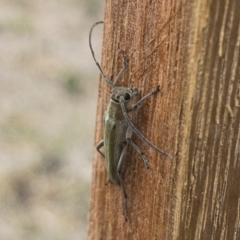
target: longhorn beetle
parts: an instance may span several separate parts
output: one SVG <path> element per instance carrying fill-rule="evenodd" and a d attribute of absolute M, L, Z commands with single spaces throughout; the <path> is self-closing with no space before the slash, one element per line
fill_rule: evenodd
<path fill-rule="evenodd" d="M 109 79 L 104 73 L 100 65 L 97 61 L 91 43 L 91 37 L 93 29 L 96 25 L 104 23 L 102 20 L 94 24 L 91 29 L 89 35 L 89 46 L 94 60 L 101 73 L 101 74 L 105 81 L 112 89 L 111 97 L 104 115 L 103 139 L 98 143 L 96 148 L 99 153 L 104 157 L 109 179 L 112 183 L 120 184 L 122 190 L 124 201 L 124 208 L 125 220 L 127 221 L 128 216 L 127 203 L 127 196 L 121 175 L 121 171 L 128 145 L 132 146 L 141 156 L 146 168 L 149 168 L 149 164 L 145 154 L 139 147 L 132 142 L 131 137 L 133 132 L 144 142 L 161 154 L 169 158 L 173 158 L 163 151 L 156 147 L 143 136 L 136 128 L 127 114 L 134 110 L 144 101 L 160 90 L 159 86 L 154 90 L 143 97 L 135 104 L 133 104 L 134 98 L 139 94 L 139 90 L 136 88 L 132 88 L 120 86 L 115 86 L 127 67 L 127 59 L 123 51 L 123 67 L 117 76 L 114 82 Z M 104 155 L 100 150 L 104 145 Z"/>

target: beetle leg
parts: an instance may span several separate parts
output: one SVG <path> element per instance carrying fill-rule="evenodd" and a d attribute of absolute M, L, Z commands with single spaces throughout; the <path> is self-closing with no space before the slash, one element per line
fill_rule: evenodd
<path fill-rule="evenodd" d="M 172 156 L 166 153 L 160 149 L 155 146 L 141 134 L 141 133 L 134 125 L 128 115 L 127 112 L 124 102 L 124 97 L 122 96 L 120 96 L 119 102 L 121 106 L 123 115 L 126 120 L 128 124 L 139 138 L 148 145 L 155 150 L 161 154 L 171 159 L 172 159 Z"/>
<path fill-rule="evenodd" d="M 149 163 L 146 157 L 146 156 L 142 150 L 135 144 L 134 144 L 130 138 L 128 138 L 127 141 L 141 156 L 143 160 L 145 167 L 149 169 Z"/>
<path fill-rule="evenodd" d="M 109 179 L 105 181 L 107 182 L 103 183 L 106 185 L 110 182 L 112 181 Z"/>
<path fill-rule="evenodd" d="M 104 154 L 100 151 L 100 147 L 101 149 L 104 145 L 104 140 L 103 139 L 97 144 L 96 148 L 99 153 L 105 158 Z M 108 183 L 109 182 L 112 180 L 108 179 L 105 183 L 106 186 Z"/>
<path fill-rule="evenodd" d="M 123 67 L 117 76 L 115 81 L 114 82 L 114 87 L 121 76 L 127 68 L 127 62 L 126 57 L 124 51 L 122 51 L 123 57 L 123 64 L 124 66 Z"/>
<path fill-rule="evenodd" d="M 99 153 L 105 158 L 104 154 L 100 151 L 100 147 L 101 149 L 104 145 L 104 140 L 103 139 L 97 144 L 96 148 Z"/>
<path fill-rule="evenodd" d="M 131 139 L 132 133 L 133 131 L 131 127 L 128 127 L 126 134 L 126 139 L 127 143 L 129 143 L 141 156 L 143 160 L 144 164 L 147 167 L 145 168 L 149 168 L 149 164 L 145 154 L 144 153 L 138 146 L 133 143 Z"/>
<path fill-rule="evenodd" d="M 137 109 L 137 108 L 142 102 L 156 93 L 160 91 L 160 86 L 157 86 L 157 88 L 146 95 L 139 100 L 138 102 L 128 109 L 127 108 L 127 112 L 129 112 Z"/>
<path fill-rule="evenodd" d="M 122 176 L 121 175 L 121 171 L 122 165 L 124 161 L 127 148 L 127 144 L 128 143 L 124 142 L 125 145 L 124 146 L 120 156 L 119 162 L 117 168 L 117 172 L 120 183 L 123 196 L 124 200 L 124 208 L 125 220 L 126 222 L 128 217 L 127 200 L 127 196 L 123 182 Z"/>

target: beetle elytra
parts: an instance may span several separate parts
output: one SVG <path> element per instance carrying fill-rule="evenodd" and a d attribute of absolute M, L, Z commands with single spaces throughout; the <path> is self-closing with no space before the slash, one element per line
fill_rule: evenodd
<path fill-rule="evenodd" d="M 135 104 L 133 102 L 134 98 L 139 94 L 139 90 L 136 88 L 132 88 L 120 86 L 115 86 L 127 67 L 127 59 L 123 51 L 123 67 L 117 76 L 114 82 L 109 79 L 104 73 L 100 65 L 97 61 L 91 43 L 91 37 L 93 29 L 96 25 L 104 23 L 100 21 L 94 24 L 91 29 L 89 35 L 89 46 L 94 60 L 101 73 L 102 76 L 107 84 L 112 88 L 112 92 L 107 109 L 104 115 L 103 139 L 97 144 L 97 151 L 104 157 L 107 171 L 110 181 L 116 184 L 120 184 L 122 190 L 124 201 L 124 209 L 125 221 L 128 217 L 127 200 L 127 196 L 121 174 L 122 167 L 128 146 L 132 146 L 141 156 L 145 166 L 149 169 L 149 164 L 145 154 L 139 147 L 132 142 L 131 138 L 133 132 L 144 142 L 159 153 L 165 157 L 172 158 L 171 156 L 153 145 L 153 144 L 146 139 L 134 125 L 128 115 L 128 113 L 136 109 L 144 101 L 160 90 L 159 86 L 154 90 L 143 97 Z M 104 155 L 100 150 L 104 145 Z"/>

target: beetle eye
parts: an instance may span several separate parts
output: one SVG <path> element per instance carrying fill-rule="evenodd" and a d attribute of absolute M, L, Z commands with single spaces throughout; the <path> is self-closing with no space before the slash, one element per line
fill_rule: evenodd
<path fill-rule="evenodd" d="M 124 95 L 124 99 L 127 100 L 131 99 L 130 98 L 130 94 L 129 93 L 125 93 Z"/>

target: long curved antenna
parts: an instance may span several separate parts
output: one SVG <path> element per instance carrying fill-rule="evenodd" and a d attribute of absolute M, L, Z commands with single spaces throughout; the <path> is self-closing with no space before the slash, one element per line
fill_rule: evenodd
<path fill-rule="evenodd" d="M 119 102 L 121 106 L 123 114 L 126 120 L 132 129 L 142 141 L 149 145 L 149 146 L 161 154 L 171 159 L 172 159 L 172 156 L 168 154 L 156 147 L 143 136 L 140 132 L 134 125 L 129 117 L 127 113 L 127 111 L 124 104 L 124 98 L 125 97 L 121 96 Z"/>
<path fill-rule="evenodd" d="M 117 76 L 114 82 L 114 86 L 115 86 L 119 79 L 125 71 L 127 68 L 127 61 L 124 51 L 122 51 L 123 57 L 123 67 Z"/>
<path fill-rule="evenodd" d="M 92 46 L 91 41 L 91 37 L 93 29 L 96 25 L 104 23 L 103 21 L 99 21 L 95 23 L 91 28 L 89 35 L 89 46 L 94 60 L 102 75 L 107 84 L 111 86 L 113 88 L 114 88 L 114 84 L 104 73 L 100 65 L 97 61 L 95 57 L 95 56 Z"/>

